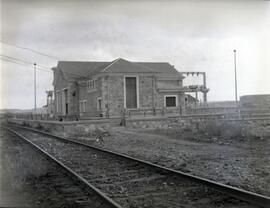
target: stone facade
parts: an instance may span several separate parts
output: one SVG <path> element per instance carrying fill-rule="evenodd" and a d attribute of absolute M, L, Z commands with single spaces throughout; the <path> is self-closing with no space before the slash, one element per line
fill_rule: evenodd
<path fill-rule="evenodd" d="M 138 110 L 142 109 L 165 108 L 164 103 L 164 99 L 165 95 L 176 95 L 178 100 L 177 101 L 178 105 L 183 103 L 183 93 L 161 92 L 159 93 L 155 87 L 158 78 L 153 75 L 135 74 L 120 74 L 113 74 L 100 77 L 97 78 L 97 89 L 93 91 L 89 92 L 87 90 L 86 81 L 80 82 L 79 87 L 79 101 L 83 100 L 87 101 L 86 113 L 81 113 L 81 116 L 97 116 L 101 115 L 106 117 L 106 115 L 113 116 L 119 116 L 123 113 L 124 107 L 124 80 L 126 76 L 136 76 L 138 79 L 138 87 L 139 105 Z M 171 83 L 167 83 L 167 87 L 180 87 L 179 82 L 173 82 Z M 100 112 L 97 108 L 98 102 L 98 98 L 102 98 L 102 108 Z M 174 109 L 178 109 L 177 105 Z"/>
<path fill-rule="evenodd" d="M 162 63 L 160 64 L 161 68 L 155 69 L 150 68 L 143 65 L 119 59 L 108 65 L 105 64 L 103 70 L 97 71 L 98 68 L 94 70 L 96 72 L 85 76 L 72 76 L 66 71 L 64 66 L 60 66 L 53 68 L 54 72 L 55 109 L 56 114 L 64 116 L 75 115 L 82 118 L 91 116 L 98 117 L 117 117 L 122 116 L 124 112 L 131 110 L 138 112 L 142 110 L 164 109 L 165 108 L 179 112 L 179 106 L 183 105 L 184 101 L 184 93 L 182 89 L 182 82 L 183 76 L 174 69 L 171 65 Z M 136 77 L 136 93 L 137 107 L 134 109 L 127 109 L 125 105 L 126 99 L 126 85 L 125 83 L 126 77 Z M 166 96 L 171 97 L 174 106 L 166 107 Z M 83 63 L 86 71 L 83 73 L 87 73 L 87 63 Z M 156 65 L 151 64 L 151 66 L 159 66 L 158 62 Z M 79 68 L 82 63 L 77 64 Z M 75 68 L 73 73 L 77 73 Z"/>
<path fill-rule="evenodd" d="M 109 115 L 112 116 L 117 115 L 121 115 L 122 112 L 124 108 L 124 87 L 123 76 L 121 75 L 119 76 L 108 76 L 107 81 L 107 99 L 105 99 L 105 103 L 107 103 Z"/>
<path fill-rule="evenodd" d="M 97 101 L 97 99 L 102 97 L 102 85 L 103 79 L 100 77 L 91 77 L 88 79 L 92 80 L 96 80 L 96 85 L 97 85 L 96 89 L 92 90 L 89 90 L 87 87 L 87 80 L 80 82 L 79 83 L 79 102 L 82 101 L 86 101 L 86 107 L 85 111 L 87 112 L 80 112 L 80 116 L 99 116 L 100 112 L 101 113 L 98 108 Z M 102 106 L 102 109 L 104 109 L 104 106 Z"/>

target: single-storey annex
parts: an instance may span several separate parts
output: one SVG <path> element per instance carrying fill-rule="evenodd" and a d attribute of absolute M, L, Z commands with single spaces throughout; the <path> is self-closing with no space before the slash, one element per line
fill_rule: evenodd
<path fill-rule="evenodd" d="M 119 116 L 125 111 L 134 111 L 160 109 L 172 109 L 179 110 L 179 107 L 184 104 L 184 94 L 182 81 L 184 77 L 173 66 L 166 62 L 132 62 L 120 58 L 110 62 L 85 62 L 59 61 L 56 67 L 52 68 L 54 72 L 54 79 L 53 83 L 55 96 L 55 114 L 61 116 L 77 116 L 81 117 L 96 116 L 108 117 Z"/>

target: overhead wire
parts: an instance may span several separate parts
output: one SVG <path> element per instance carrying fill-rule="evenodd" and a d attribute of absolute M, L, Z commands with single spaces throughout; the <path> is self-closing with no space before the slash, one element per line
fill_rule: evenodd
<path fill-rule="evenodd" d="M 0 57 L 1 60 L 4 61 L 15 64 L 20 65 L 26 67 L 30 65 L 28 64 L 20 63 L 13 60 L 11 60 L 4 58 Z M 39 70 L 40 70 L 52 73 L 52 71 L 45 69 L 43 69 L 37 65 L 36 69 L 37 68 Z"/>
<path fill-rule="evenodd" d="M 34 49 L 32 49 L 28 47 L 22 46 L 12 43 L 10 43 L 6 41 L 0 40 L 1 43 L 12 46 L 18 48 L 31 51 L 31 52 L 44 56 L 51 58 L 58 61 L 59 60 L 61 59 L 58 57 L 53 56 L 39 51 Z M 81 75 L 74 73 L 70 72 L 66 72 L 62 70 L 63 73 L 68 74 L 75 76 L 81 77 L 88 78 L 87 76 Z M 0 56 L 5 56 L 11 58 L 11 59 L 15 59 L 19 61 L 26 62 L 23 60 L 21 60 L 17 58 L 9 56 L 3 55 Z M 40 67 L 44 68 L 51 69 L 50 67 L 39 65 Z M 29 63 L 27 64 L 35 64 L 33 63 L 27 62 Z"/>
<path fill-rule="evenodd" d="M 1 59 L 5 61 L 11 62 L 16 64 L 20 64 L 23 63 L 25 65 L 32 65 L 35 63 L 33 62 L 25 61 L 25 60 L 17 58 L 12 56 L 8 56 L 6 55 L 0 54 Z M 36 66 L 41 70 L 46 71 L 44 70 L 51 72 L 52 72 L 51 68 L 47 66 L 37 64 Z M 76 74 L 77 73 L 66 72 L 62 70 L 63 73 L 65 74 L 69 74 L 75 76 L 87 78 L 87 76 Z"/>
<path fill-rule="evenodd" d="M 58 57 L 54 56 L 41 52 L 37 50 L 22 46 L 12 43 L 7 42 L 2 40 L 0 40 L 1 43 L 12 46 L 18 48 L 25 50 L 27 50 L 40 55 L 45 56 L 52 59 L 56 60 L 60 60 Z"/>

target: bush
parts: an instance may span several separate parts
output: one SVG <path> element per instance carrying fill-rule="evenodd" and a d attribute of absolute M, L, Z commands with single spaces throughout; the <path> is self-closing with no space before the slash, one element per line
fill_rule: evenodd
<path fill-rule="evenodd" d="M 230 123 L 227 123 L 223 124 L 223 127 L 221 136 L 226 139 L 232 139 L 239 138 L 243 137 L 242 132 L 242 126 L 240 124 Z"/>
<path fill-rule="evenodd" d="M 209 121 L 205 121 L 201 122 L 199 130 L 199 132 L 207 135 L 211 137 L 220 137 L 224 139 L 231 139 L 243 137 L 242 132 L 242 126 L 239 124 L 235 123 L 231 123 L 223 122 L 219 120 L 213 120 Z"/>
<path fill-rule="evenodd" d="M 208 135 L 212 137 L 222 136 L 221 135 L 222 131 L 222 127 L 218 122 L 211 120 L 204 121 L 206 120 L 202 121 L 200 121 L 198 130 L 199 132 L 200 133 Z"/>
<path fill-rule="evenodd" d="M 24 121 L 23 120 L 22 126 L 29 127 L 30 127 L 30 124 L 28 122 Z"/>
<path fill-rule="evenodd" d="M 36 129 L 40 130 L 44 129 L 42 125 L 39 123 L 38 123 L 36 127 Z"/>

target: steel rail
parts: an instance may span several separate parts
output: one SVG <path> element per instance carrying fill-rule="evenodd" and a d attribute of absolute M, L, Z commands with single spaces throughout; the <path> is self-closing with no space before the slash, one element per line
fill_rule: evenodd
<path fill-rule="evenodd" d="M 175 170 L 149 162 L 141 159 L 136 158 L 123 154 L 111 151 L 111 150 L 101 148 L 90 145 L 82 142 L 76 141 L 59 136 L 49 133 L 31 128 L 27 127 L 17 126 L 16 124 L 16 128 L 17 127 L 46 135 L 61 140 L 81 145 L 90 148 L 111 154 L 120 157 L 137 162 L 142 163 L 146 165 L 154 168 L 161 171 L 180 176 L 207 186 L 215 189 L 221 192 L 231 196 L 248 202 L 252 204 L 267 208 L 270 207 L 270 197 L 245 190 L 217 182 L 190 174 L 181 171 Z"/>
<path fill-rule="evenodd" d="M 85 188 L 86 190 L 90 190 L 93 191 L 99 195 L 108 205 L 113 207 L 114 208 L 124 208 L 110 198 L 104 193 L 100 190 L 91 184 L 86 180 L 68 167 L 51 155 L 35 144 L 29 140 L 24 136 L 14 130 L 11 129 L 7 127 L 3 127 L 5 128 L 25 141 L 37 149 L 37 150 L 46 155 L 46 157 L 53 161 L 54 162 L 62 168 L 65 169 L 72 178 L 77 180 L 81 186 Z"/>

